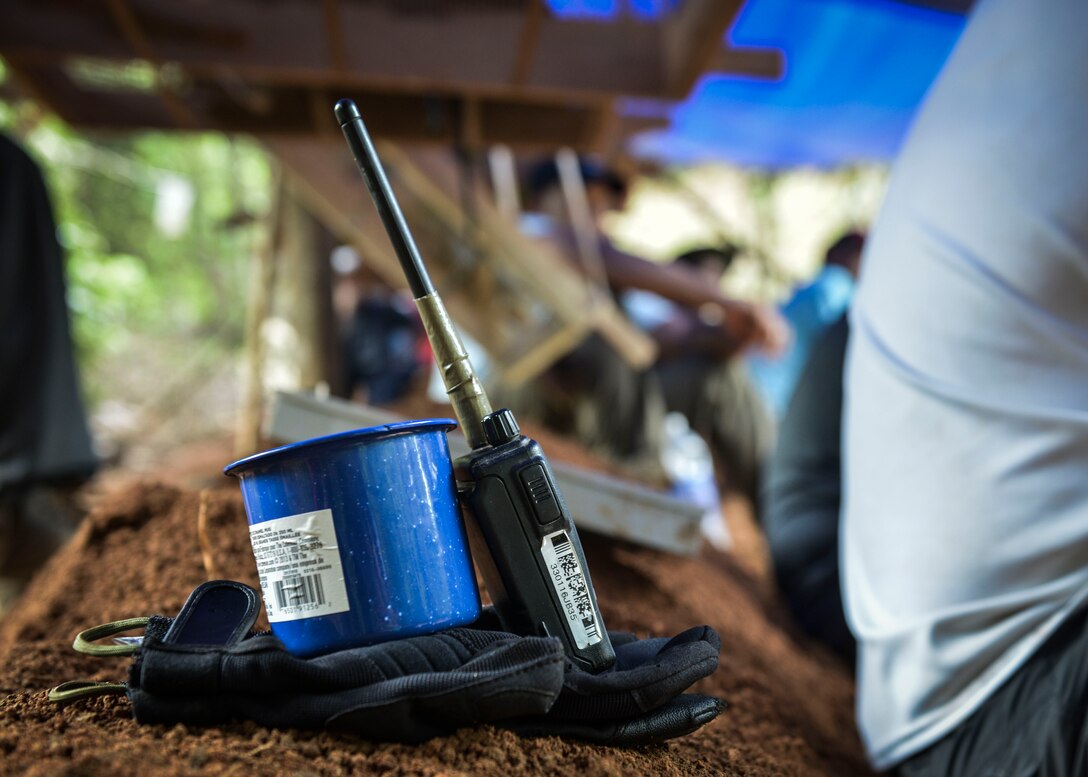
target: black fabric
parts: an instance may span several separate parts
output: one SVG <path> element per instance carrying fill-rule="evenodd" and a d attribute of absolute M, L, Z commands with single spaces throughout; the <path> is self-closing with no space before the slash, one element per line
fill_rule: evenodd
<path fill-rule="evenodd" d="M 566 720 L 551 717 L 502 722 L 502 726 L 515 731 L 524 736 L 560 736 L 616 746 L 643 746 L 662 742 L 692 733 L 717 717 L 726 706 L 724 702 L 714 697 L 694 693 L 680 695 L 661 706 L 642 715 L 629 719 Z"/>
<path fill-rule="evenodd" d="M 760 518 L 768 542 L 778 587 L 799 625 L 811 635 L 826 643 L 852 667 L 857 647 L 845 619 L 840 588 L 839 526 L 842 495 L 841 432 L 844 363 L 849 330 L 845 315 L 820 338 L 802 374 L 780 428 L 777 447 L 766 469 Z"/>
<path fill-rule="evenodd" d="M 352 317 L 346 343 L 348 375 L 348 384 L 352 389 L 361 386 L 367 389 L 367 401 L 372 404 L 385 404 L 397 400 L 407 392 L 413 378 L 419 370 L 416 347 L 419 336 L 419 326 L 409 314 L 399 309 L 393 300 L 368 298 L 359 302 Z"/>
<path fill-rule="evenodd" d="M 514 399 L 528 417 L 537 417 L 555 431 L 572 434 L 592 449 L 605 450 L 623 459 L 637 459 L 649 455 L 657 458 L 661 447 L 660 430 L 666 409 L 660 387 L 651 372 L 632 369 L 605 339 L 597 334 L 592 334 L 552 366 L 543 378 L 544 386 L 535 381 L 517 395 L 529 392 L 521 402 Z"/>
<path fill-rule="evenodd" d="M 1088 774 L 1088 607 L 1082 607 L 1079 613 L 1070 618 L 1047 642 L 966 721 L 942 740 L 901 764 L 895 773 L 900 777 L 1070 777 Z"/>
<path fill-rule="evenodd" d="M 77 381 L 66 308 L 63 260 L 47 191 L 37 164 L 9 139 L 0 134 L 0 493 L 25 482 L 90 475 L 96 464 Z"/>
<path fill-rule="evenodd" d="M 498 721 L 505 717 L 543 714 L 552 704 L 555 689 L 562 681 L 564 658 L 558 641 L 456 629 L 437 635 L 413 638 L 306 659 L 294 657 L 271 635 L 258 635 L 231 646 L 172 645 L 147 636 L 130 674 L 129 693 L 137 720 L 144 723 L 211 725 L 237 720 L 251 720 L 268 727 L 341 730 L 378 740 L 421 741 L 464 726 Z"/>
<path fill-rule="evenodd" d="M 617 659 L 610 669 L 594 675 L 572 665 L 566 669 L 563 692 L 548 715 L 552 719 L 573 721 L 630 718 L 657 708 L 674 698 L 698 680 L 712 673 L 718 664 L 720 640 L 715 631 L 706 625 L 690 629 L 671 639 L 663 638 L 640 639 L 626 632 L 610 632 Z"/>
<path fill-rule="evenodd" d="M 646 745 L 688 734 L 716 718 L 725 707 L 724 702 L 712 696 L 682 693 L 698 680 L 710 675 L 718 666 L 721 639 L 708 625 L 687 630 L 673 638 L 639 639 L 631 633 L 610 631 L 609 635 L 616 653 L 616 662 L 609 670 L 591 675 L 568 661 L 562 690 L 550 711 L 543 718 L 504 722 L 500 724 L 524 735 L 559 735 L 615 745 Z"/>
<path fill-rule="evenodd" d="M 376 740 L 418 742 L 465 726 L 486 723 L 507 727 L 526 735 L 562 735 L 620 745 L 648 744 L 689 733 L 716 717 L 724 705 L 716 698 L 682 692 L 717 668 L 721 640 L 706 626 L 693 628 L 675 637 L 640 640 L 628 633 L 610 633 L 618 656 L 614 667 L 593 676 L 566 659 L 559 639 L 519 636 L 493 629 L 496 620 L 488 612 L 471 628 L 462 628 L 304 659 L 290 655 L 271 634 L 256 634 L 225 645 L 174 644 L 170 640 L 172 618 L 152 617 L 130 671 L 128 690 L 136 718 L 140 723 L 210 725 L 248 719 L 269 727 L 337 730 Z M 200 616 L 182 609 L 189 625 Z"/>

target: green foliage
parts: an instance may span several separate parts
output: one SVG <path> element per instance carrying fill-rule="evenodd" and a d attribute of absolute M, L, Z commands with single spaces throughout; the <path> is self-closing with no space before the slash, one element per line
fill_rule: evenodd
<path fill-rule="evenodd" d="M 77 351 L 92 401 L 111 391 L 101 367 L 112 364 L 140 339 L 155 339 L 178 348 L 180 358 L 188 348 L 215 340 L 229 351 L 241 345 L 248 260 L 262 239 L 263 215 L 269 207 L 271 181 L 268 159 L 256 143 L 211 133 L 189 134 L 144 133 L 126 136 L 84 138 L 53 117 L 41 118 L 33 106 L 0 103 L 0 128 L 21 142 L 42 164 L 53 201 L 59 238 L 66 252 L 69 302 Z M 174 236 L 156 225 L 156 204 L 168 179 L 191 187 L 192 199 L 184 229 Z M 184 211 L 184 201 L 173 210 Z"/>

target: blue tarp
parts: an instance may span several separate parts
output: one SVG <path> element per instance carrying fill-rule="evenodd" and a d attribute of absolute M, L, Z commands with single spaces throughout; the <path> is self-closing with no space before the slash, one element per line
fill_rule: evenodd
<path fill-rule="evenodd" d="M 680 163 L 713 158 L 770 169 L 807 165 L 829 167 L 864 161 L 888 161 L 893 157 L 922 98 L 950 52 L 966 21 L 963 16 L 935 11 L 892 0 L 749 0 L 726 40 L 736 46 L 775 46 L 785 51 L 786 71 L 782 80 L 771 82 L 736 76 L 703 77 L 686 101 L 670 109 L 671 128 L 634 137 L 630 149 L 636 154 Z M 637 15 L 653 19 L 677 6 L 677 0 L 550 0 L 553 10 L 561 16 L 608 18 L 623 4 Z M 647 111 L 647 104 L 633 101 L 625 109 L 632 112 Z"/>

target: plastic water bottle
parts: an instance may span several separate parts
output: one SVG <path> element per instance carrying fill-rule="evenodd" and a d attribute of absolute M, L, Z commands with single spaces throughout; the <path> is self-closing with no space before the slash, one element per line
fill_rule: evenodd
<path fill-rule="evenodd" d="M 662 465 L 671 484 L 670 493 L 677 498 L 693 503 L 703 509 L 701 527 L 703 536 L 718 550 L 728 550 L 732 545 L 732 541 L 722 516 L 719 491 L 716 484 L 712 455 L 705 441 L 691 429 L 687 418 L 681 413 L 671 412 L 665 417 Z"/>

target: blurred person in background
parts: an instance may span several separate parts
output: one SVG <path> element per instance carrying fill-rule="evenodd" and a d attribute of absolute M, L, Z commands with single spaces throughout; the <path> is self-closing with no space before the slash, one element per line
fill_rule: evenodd
<path fill-rule="evenodd" d="M 853 296 L 866 235 L 856 231 L 850 231 L 837 238 L 826 251 L 822 268 L 812 281 L 795 290 L 781 310 L 791 329 L 792 337 L 784 352 L 777 356 L 754 354 L 748 358 L 749 373 L 767 405 L 777 419 L 781 419 L 785 414 L 798 379 L 803 371 L 814 346 L 826 330 L 847 311 Z"/>
<path fill-rule="evenodd" d="M 621 299 L 623 309 L 627 316 L 642 329 L 653 334 L 664 358 L 682 354 L 693 344 L 686 339 L 696 321 L 701 321 L 696 310 L 689 307 L 678 305 L 654 293 L 636 289 L 623 292 Z M 688 269 L 712 288 L 720 288 L 725 273 L 733 263 L 739 252 L 738 248 L 730 243 L 722 246 L 702 246 L 685 251 L 673 259 L 673 264 Z M 720 347 L 720 336 L 709 347 Z"/>
<path fill-rule="evenodd" d="M 981 0 L 924 104 L 896 163 L 885 203 L 871 235 L 852 316 L 846 380 L 843 575 L 847 619 L 858 641 L 858 716 L 862 737 L 875 767 L 902 775 L 1075 775 L 1088 773 L 1088 149 L 1084 140 L 1088 121 L 1088 4 L 1080 0 Z"/>
<path fill-rule="evenodd" d="M 392 288 L 383 278 L 366 266 L 356 252 L 348 246 L 341 246 L 333 251 L 332 262 L 335 273 L 334 301 L 342 339 L 345 370 L 345 392 L 350 399 L 370 405 L 388 405 L 403 399 L 424 383 L 430 356 L 423 327 L 414 303 L 408 295 Z"/>
<path fill-rule="evenodd" d="M 80 391 L 69 326 L 63 254 L 59 244 L 47 189 L 37 164 L 12 140 L 0 134 L 0 569 L 5 599 L 17 592 L 35 570 L 74 530 L 79 514 L 70 499 L 75 489 L 94 473 L 97 464 Z"/>
<path fill-rule="evenodd" d="M 706 441 L 714 455 L 727 469 L 731 486 L 743 493 L 757 506 L 763 465 L 772 448 L 774 437 L 773 422 L 748 377 L 743 360 L 738 358 L 738 345 L 723 329 L 720 320 L 709 319 L 699 309 L 675 304 L 652 292 L 635 290 L 622 294 L 623 306 L 631 320 L 653 337 L 659 348 L 659 356 L 651 370 L 662 390 L 667 410 L 685 415 L 690 427 Z M 674 266 L 688 270 L 708 288 L 720 289 L 724 274 L 740 251 L 737 247 L 729 244 L 719 247 L 707 246 L 685 251 L 673 260 Z"/>
<path fill-rule="evenodd" d="M 844 365 L 849 333 L 848 317 L 844 315 L 818 339 L 796 385 L 783 420 L 778 425 L 775 449 L 766 466 L 758 518 L 770 553 L 777 588 L 800 628 L 825 644 L 853 668 L 857 647 L 845 619 L 842 597 L 839 552 L 843 487 L 841 455 Z"/>
<path fill-rule="evenodd" d="M 621 460 L 651 468 L 660 461 L 666 398 L 658 377 L 651 371 L 634 371 L 600 336 L 592 335 L 550 369 L 546 377 L 505 400 L 561 432 L 571 433 L 584 443 Z M 729 360 L 747 348 L 761 348 L 774 352 L 781 348 L 787 336 L 782 320 L 770 309 L 725 297 L 718 284 L 709 283 L 688 265 L 655 263 L 618 249 L 604 234 L 600 222 L 605 213 L 625 207 L 626 182 L 614 172 L 583 161 L 580 170 L 593 218 L 603 269 L 611 292 L 618 300 L 623 292 L 637 289 L 651 293 L 705 319 L 720 360 Z M 530 180 L 530 201 L 535 210 L 522 226 L 529 235 L 554 242 L 574 268 L 584 271 L 577 259 L 577 243 L 554 161 L 538 165 Z M 760 425 L 757 404 L 750 415 L 745 408 L 736 412 L 728 425 L 729 438 L 709 440 L 724 467 L 728 484 L 755 500 L 758 496 L 757 477 L 759 462 L 766 456 L 771 440 L 751 430 Z M 697 415 L 711 417 L 718 411 L 712 408 Z"/>

